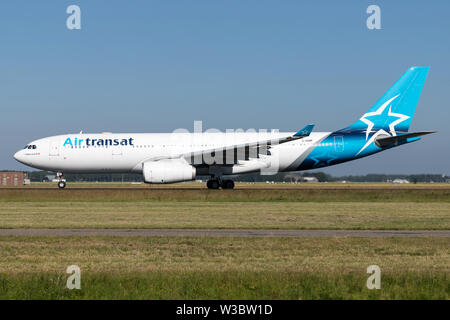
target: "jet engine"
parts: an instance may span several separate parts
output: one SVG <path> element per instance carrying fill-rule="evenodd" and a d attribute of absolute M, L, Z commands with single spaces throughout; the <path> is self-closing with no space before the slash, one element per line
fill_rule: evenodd
<path fill-rule="evenodd" d="M 143 175 L 145 183 L 159 184 L 172 183 L 193 180 L 196 176 L 196 168 L 189 164 L 183 159 L 163 159 L 161 160 L 151 161 L 147 161 L 143 163 Z"/>

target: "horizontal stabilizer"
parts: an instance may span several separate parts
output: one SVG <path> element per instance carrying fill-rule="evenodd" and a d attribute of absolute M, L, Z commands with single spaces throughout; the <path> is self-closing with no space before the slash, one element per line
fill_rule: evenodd
<path fill-rule="evenodd" d="M 309 136 L 313 129 L 315 125 L 313 124 L 309 124 L 311 125 L 308 125 L 303 128 L 296 133 L 295 132 L 294 137 L 305 137 Z"/>
<path fill-rule="evenodd" d="M 422 136 L 434 133 L 437 131 L 422 131 L 424 132 L 419 132 L 404 134 L 399 135 L 395 136 L 387 136 L 389 137 L 384 136 L 380 136 L 375 139 L 375 144 L 379 147 L 386 147 L 394 145 L 402 144 L 403 143 L 410 142 L 417 139 L 412 139 Z"/>

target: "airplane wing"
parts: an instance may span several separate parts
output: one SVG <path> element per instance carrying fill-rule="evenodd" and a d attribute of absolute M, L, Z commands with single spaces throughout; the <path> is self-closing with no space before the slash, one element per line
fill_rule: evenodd
<path fill-rule="evenodd" d="M 264 140 L 216 148 L 208 149 L 186 153 L 178 156 L 190 161 L 193 165 L 202 164 L 205 156 L 210 159 L 216 157 L 217 160 L 222 156 L 220 163 L 223 164 L 234 164 L 241 160 L 248 160 L 252 158 L 259 158 L 259 155 L 271 155 L 269 150 L 272 146 L 308 137 L 314 128 L 314 124 L 310 124 L 299 130 L 295 134 L 274 139 Z"/>

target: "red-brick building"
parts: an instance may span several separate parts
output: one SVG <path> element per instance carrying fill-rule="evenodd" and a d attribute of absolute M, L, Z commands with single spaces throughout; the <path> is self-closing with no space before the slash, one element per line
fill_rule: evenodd
<path fill-rule="evenodd" d="M 0 186 L 22 186 L 24 183 L 24 179 L 26 178 L 26 174 L 23 172 L 16 172 L 0 171 Z"/>

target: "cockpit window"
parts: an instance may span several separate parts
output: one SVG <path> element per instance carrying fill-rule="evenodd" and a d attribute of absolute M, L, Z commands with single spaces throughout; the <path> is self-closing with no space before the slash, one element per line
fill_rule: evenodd
<path fill-rule="evenodd" d="M 27 145 L 23 148 L 26 149 L 35 149 L 38 147 L 35 145 Z"/>
<path fill-rule="evenodd" d="M 27 144 L 24 148 L 24 149 L 28 149 L 28 145 Z"/>

